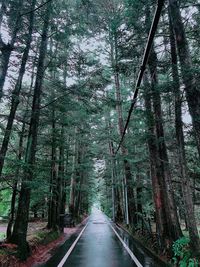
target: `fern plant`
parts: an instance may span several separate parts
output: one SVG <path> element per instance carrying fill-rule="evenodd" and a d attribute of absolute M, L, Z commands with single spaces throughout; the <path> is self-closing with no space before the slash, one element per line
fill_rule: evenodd
<path fill-rule="evenodd" d="M 197 259 L 192 257 L 192 252 L 189 245 L 190 243 L 190 239 L 187 237 L 183 237 L 174 242 L 174 243 L 172 247 L 174 254 L 173 261 L 174 265 L 182 267 L 198 267 L 198 261 Z"/>

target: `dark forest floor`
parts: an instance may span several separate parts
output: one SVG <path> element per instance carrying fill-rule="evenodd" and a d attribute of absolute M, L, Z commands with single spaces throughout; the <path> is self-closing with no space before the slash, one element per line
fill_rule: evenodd
<path fill-rule="evenodd" d="M 64 233 L 60 234 L 62 235 L 55 234 L 51 232 L 45 228 L 47 223 L 43 221 L 37 221 L 29 223 L 28 235 L 27 239 L 28 239 L 31 251 L 31 255 L 25 262 L 21 262 L 15 257 L 16 251 L 16 246 L 10 244 L 6 244 L 3 242 L 0 243 L 0 267 L 29 267 L 36 266 L 45 262 L 51 257 L 54 251 L 57 247 L 61 245 L 74 234 L 79 231 L 82 224 L 75 225 L 77 227 L 68 228 L 64 228 Z M 2 239 L 6 232 L 6 223 L 0 223 L 0 239 Z"/>

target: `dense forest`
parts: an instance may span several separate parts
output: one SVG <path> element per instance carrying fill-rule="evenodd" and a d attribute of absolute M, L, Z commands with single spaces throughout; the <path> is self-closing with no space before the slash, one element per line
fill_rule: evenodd
<path fill-rule="evenodd" d="M 46 222 L 46 227 L 53 231 L 63 232 L 63 214 L 69 212 L 77 222 L 82 216 L 88 214 L 94 204 L 99 207 L 116 222 L 124 226 L 135 236 L 139 238 L 147 236 L 155 253 L 186 264 L 181 266 L 197 266 L 200 255 L 200 165 L 199 161 L 200 151 L 200 46 L 200 3 L 196 0 L 144 0 L 0 0 L 0 15 L 0 160 L 0 217 L 8 222 L 5 242 L 16 244 L 18 248 L 18 255 L 23 261 L 30 253 L 27 235 L 28 222 L 33 218 L 43 218 Z M 152 30 L 151 24 L 157 19 L 154 38 L 147 38 Z M 148 43 L 151 48 L 146 62 L 143 60 Z M 160 12 L 159 17 L 154 16 L 156 10 Z"/>

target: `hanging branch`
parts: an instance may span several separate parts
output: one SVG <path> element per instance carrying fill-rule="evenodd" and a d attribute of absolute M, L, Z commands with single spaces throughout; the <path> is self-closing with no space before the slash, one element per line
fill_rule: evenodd
<path fill-rule="evenodd" d="M 32 12 L 34 12 L 38 10 L 50 2 L 54 0 L 47 0 L 47 1 L 40 5 L 34 9 L 24 13 L 19 16 L 23 16 L 28 14 Z"/>
<path fill-rule="evenodd" d="M 128 114 L 125 126 L 123 132 L 122 136 L 117 149 L 115 153 L 116 155 L 119 150 L 123 142 L 129 122 L 130 122 L 131 115 L 135 106 L 137 99 L 139 90 L 141 83 L 146 67 L 151 50 L 152 45 L 155 35 L 159 21 L 161 14 L 161 13 L 165 0 L 158 0 L 157 6 L 154 17 L 151 27 L 146 46 L 144 53 L 143 60 L 140 69 L 135 87 L 135 89 L 132 101 Z"/>

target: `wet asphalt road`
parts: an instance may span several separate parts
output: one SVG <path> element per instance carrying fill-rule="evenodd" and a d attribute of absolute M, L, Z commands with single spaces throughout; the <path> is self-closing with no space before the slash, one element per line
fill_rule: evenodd
<path fill-rule="evenodd" d="M 92 214 L 89 219 L 88 224 L 84 231 L 68 258 L 66 260 L 66 254 L 69 252 L 71 244 L 74 242 L 77 236 L 73 237 L 58 249 L 54 256 L 46 263 L 39 267 L 54 267 L 58 266 L 71 267 L 133 267 L 137 266 L 150 267 L 165 267 L 166 265 L 153 256 L 143 249 L 140 245 L 136 243 L 130 235 L 124 231 L 113 224 L 101 211 L 95 210 Z M 126 244 L 130 249 L 139 262 L 139 265 L 136 264 L 127 251 L 123 246 L 121 242 L 113 230 L 112 227 Z M 62 260 L 64 257 L 66 261 Z M 62 262 L 63 264 L 59 264 Z"/>
<path fill-rule="evenodd" d="M 131 258 L 120 242 L 115 234 L 109 225 L 108 221 L 102 212 L 97 211 L 91 215 L 88 225 L 83 234 L 72 253 L 67 260 L 64 265 L 66 267 L 127 267 L 132 267 L 136 266 Z"/>

